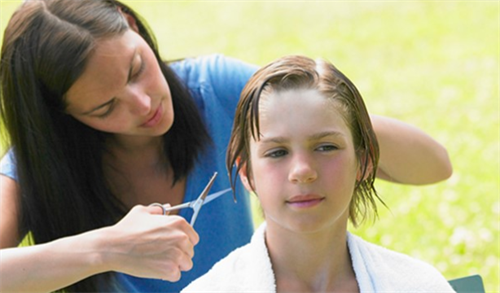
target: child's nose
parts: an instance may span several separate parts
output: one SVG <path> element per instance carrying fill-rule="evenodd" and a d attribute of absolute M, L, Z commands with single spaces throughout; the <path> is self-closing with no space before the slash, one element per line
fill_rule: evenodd
<path fill-rule="evenodd" d="M 311 159 L 304 155 L 300 155 L 293 159 L 292 166 L 289 175 L 289 181 L 293 183 L 303 184 L 304 183 L 309 183 L 313 182 L 317 179 L 318 175 Z"/>

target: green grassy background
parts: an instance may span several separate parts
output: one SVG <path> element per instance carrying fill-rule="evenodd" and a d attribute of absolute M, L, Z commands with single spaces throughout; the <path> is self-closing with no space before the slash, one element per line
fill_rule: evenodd
<path fill-rule="evenodd" d="M 378 181 L 377 186 L 379 193 L 391 210 L 381 208 L 379 220 L 374 224 L 351 230 L 368 240 L 425 260 L 434 265 L 449 279 L 477 273 L 483 277 L 487 292 L 499 292 L 500 256 L 500 108 L 499 104 L 500 56 L 500 1 L 227 1 L 139 1 L 127 0 L 129 4 L 146 17 L 157 35 L 164 58 L 170 59 L 216 53 L 221 53 L 261 65 L 285 54 L 303 54 L 313 57 L 324 57 L 330 60 L 353 80 L 363 95 L 369 109 L 373 113 L 394 117 L 415 125 L 426 131 L 447 147 L 454 167 L 454 174 L 448 181 L 429 186 L 407 186 Z M 9 16 L 20 1 L 0 0 L 2 33 Z M 262 221 L 256 204 L 256 222 Z"/>

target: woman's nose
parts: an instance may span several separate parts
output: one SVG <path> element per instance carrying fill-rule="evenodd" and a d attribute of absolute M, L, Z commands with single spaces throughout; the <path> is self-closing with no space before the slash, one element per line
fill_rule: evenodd
<path fill-rule="evenodd" d="M 318 175 L 313 163 L 312 159 L 304 155 L 300 155 L 293 158 L 291 167 L 289 175 L 289 181 L 293 183 L 303 184 L 304 183 L 312 183 L 317 179 Z"/>
<path fill-rule="evenodd" d="M 132 113 L 139 115 L 147 115 L 151 110 L 151 97 L 145 92 L 138 88 L 131 88 L 129 92 L 129 102 L 130 108 Z"/>

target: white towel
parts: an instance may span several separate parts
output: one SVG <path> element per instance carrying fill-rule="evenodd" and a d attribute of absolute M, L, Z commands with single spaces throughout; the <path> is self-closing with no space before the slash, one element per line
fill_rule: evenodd
<path fill-rule="evenodd" d="M 350 254 L 357 281 L 361 292 L 422 292 L 436 293 L 445 292 L 455 292 L 448 282 L 436 268 L 424 262 L 394 251 L 389 250 L 368 242 L 352 234 L 348 233 L 347 241 Z"/>
<path fill-rule="evenodd" d="M 410 257 L 378 246 L 367 242 L 356 236 L 348 233 L 348 246 L 359 287 L 361 293 L 382 292 L 421 292 L 437 293 L 454 291 L 445 278 L 433 267 L 428 264 Z M 255 232 L 250 243 L 231 252 L 227 257 L 215 264 L 213 268 L 203 276 L 193 282 L 181 292 L 264 292 L 268 293 L 276 292 L 276 283 L 265 241 L 265 222 Z"/>

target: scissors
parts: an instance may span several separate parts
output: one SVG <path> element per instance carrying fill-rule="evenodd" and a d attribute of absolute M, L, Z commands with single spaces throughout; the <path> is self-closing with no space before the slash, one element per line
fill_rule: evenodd
<path fill-rule="evenodd" d="M 165 215 L 170 211 L 182 209 L 187 208 L 193 208 L 193 215 L 190 222 L 190 225 L 193 226 L 197 218 L 199 212 L 202 206 L 207 203 L 230 191 L 232 189 L 230 188 L 208 195 L 209 190 L 210 190 L 217 175 L 216 171 L 202 192 L 196 200 L 184 203 L 174 206 L 170 207 L 166 207 L 159 203 L 154 203 L 149 206 L 157 206 L 163 209 L 163 215 Z"/>

